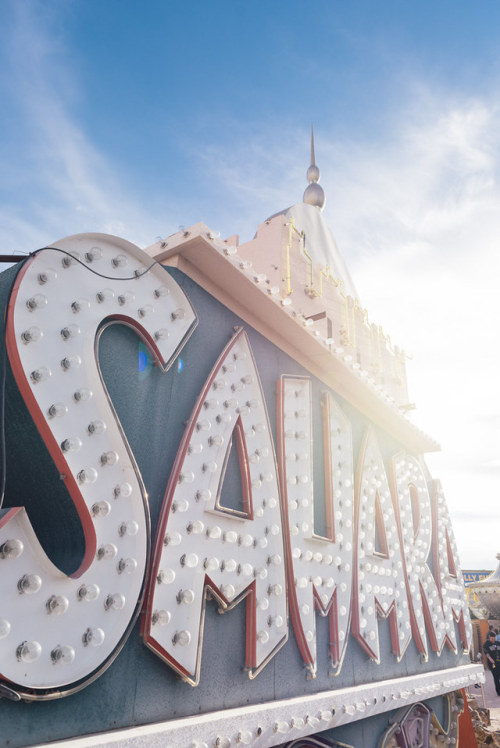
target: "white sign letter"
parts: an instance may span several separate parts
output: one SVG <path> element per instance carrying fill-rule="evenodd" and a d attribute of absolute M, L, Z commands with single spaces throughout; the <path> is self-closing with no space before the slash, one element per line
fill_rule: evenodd
<path fill-rule="evenodd" d="M 138 612 L 149 547 L 149 536 L 143 484 L 99 374 L 95 337 L 104 320 L 118 321 L 134 328 L 161 363 L 171 361 L 196 319 L 187 297 L 164 269 L 132 244 L 106 235 L 86 234 L 59 241 L 59 248 L 38 251 L 20 270 L 12 290 L 7 323 L 7 348 L 15 379 L 82 521 L 86 547 L 82 565 L 70 578 L 52 564 L 38 542 L 23 508 L 10 509 L 2 518 L 0 529 L 0 672 L 11 688 L 30 689 L 28 697 L 34 699 L 33 690 L 62 689 L 95 674 L 125 641 L 127 631 Z M 50 495 L 50 488 L 42 485 L 41 492 Z M 47 513 L 52 511 L 47 497 Z"/>
<path fill-rule="evenodd" d="M 330 615 L 330 654 L 333 668 L 339 672 L 347 643 L 350 615 L 353 545 L 353 455 L 350 423 L 338 405 L 328 393 L 324 394 L 323 404 L 327 538 L 316 535 L 314 527 L 313 446 L 312 433 L 311 384 L 308 378 L 283 377 L 281 381 L 278 413 L 279 421 L 280 465 L 284 495 L 288 516 L 290 544 L 289 594 L 292 619 L 297 640 L 304 660 L 313 674 L 317 670 L 315 608 L 323 616 Z"/>
<path fill-rule="evenodd" d="M 286 585 L 279 488 L 272 434 L 258 374 L 246 334 L 240 329 L 221 354 L 196 403 L 176 458 L 164 501 L 155 544 L 153 568 L 142 632 L 146 644 L 193 686 L 199 682 L 204 617 L 207 593 L 217 599 L 221 612 L 231 609 L 247 596 L 247 634 L 246 663 L 251 678 L 255 677 L 287 639 Z M 237 450 L 241 475 L 242 511 L 228 509 L 221 505 L 222 487 L 231 450 Z"/>
<path fill-rule="evenodd" d="M 403 655 L 411 639 L 411 628 L 402 555 L 388 481 L 382 457 L 371 426 L 365 435 L 360 451 L 356 479 L 356 530 L 357 564 L 355 572 L 353 614 L 353 632 L 358 641 L 372 659 L 378 663 L 380 656 L 377 615 L 390 618 L 393 652 L 400 659 Z"/>

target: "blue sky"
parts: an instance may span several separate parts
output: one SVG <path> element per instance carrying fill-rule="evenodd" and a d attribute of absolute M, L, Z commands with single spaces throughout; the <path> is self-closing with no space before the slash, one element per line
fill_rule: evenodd
<path fill-rule="evenodd" d="M 315 122 L 317 158 L 327 199 L 325 213 L 370 316 L 414 356 L 409 366 L 410 391 L 418 407 L 414 420 L 443 444 L 443 455 L 429 460 L 434 475 L 442 477 L 465 568 L 496 566 L 500 471 L 500 412 L 497 379 L 500 357 L 495 322 L 499 319 L 500 139 L 500 4 L 495 1 L 356 1 L 327 0 L 254 2 L 73 0 L 3 0 L 0 10 L 0 252 L 25 252 L 80 231 L 103 231 L 120 235 L 142 246 L 201 220 L 226 237 L 236 232 L 246 241 L 266 216 L 301 200 L 309 158 L 309 123 Z"/>

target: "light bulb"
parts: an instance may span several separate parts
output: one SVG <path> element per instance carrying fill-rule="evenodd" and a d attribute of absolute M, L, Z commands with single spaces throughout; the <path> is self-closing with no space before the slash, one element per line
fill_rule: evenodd
<path fill-rule="evenodd" d="M 98 303 L 102 303 L 109 302 L 113 300 L 115 295 L 114 291 L 108 288 L 100 291 L 96 294 L 96 299 Z"/>
<path fill-rule="evenodd" d="M 119 560 L 118 568 L 118 572 L 121 573 L 131 574 L 135 572 L 137 568 L 137 561 L 133 558 L 123 558 Z"/>
<path fill-rule="evenodd" d="M 109 544 L 104 544 L 99 547 L 96 554 L 98 560 L 108 560 L 112 559 L 116 556 L 117 552 L 117 548 L 114 544 L 108 543 Z"/>
<path fill-rule="evenodd" d="M 223 445 L 224 443 L 224 438 L 222 435 L 218 434 L 213 436 L 209 437 L 209 443 L 211 446 L 215 446 L 219 447 Z"/>
<path fill-rule="evenodd" d="M 114 451 L 108 451 L 110 452 L 103 453 L 100 458 L 100 461 L 103 466 L 106 465 L 111 466 L 115 465 L 118 461 L 119 457 L 118 453 Z"/>
<path fill-rule="evenodd" d="M 46 604 L 47 612 L 56 615 L 60 615 L 66 612 L 69 606 L 69 602 L 66 596 L 62 595 L 53 595 L 47 600 Z"/>
<path fill-rule="evenodd" d="M 153 293 L 155 298 L 159 299 L 159 298 L 167 296 L 169 293 L 169 289 L 165 286 L 163 285 L 155 289 Z"/>
<path fill-rule="evenodd" d="M 179 308 L 175 310 L 175 311 L 171 313 L 171 317 L 172 321 L 174 321 L 179 319 L 183 319 L 185 316 L 185 311 L 183 308 Z"/>
<path fill-rule="evenodd" d="M 72 312 L 76 314 L 90 309 L 90 303 L 88 299 L 76 299 L 71 305 Z"/>
<path fill-rule="evenodd" d="M 72 368 L 74 369 L 79 367 L 81 364 L 81 358 L 77 355 L 70 355 L 65 357 L 61 361 L 61 366 L 64 371 L 67 371 Z"/>
<path fill-rule="evenodd" d="M 80 388 L 73 393 L 73 397 L 74 401 L 78 403 L 81 402 L 85 402 L 91 399 L 93 393 L 89 389 L 85 388 Z"/>
<path fill-rule="evenodd" d="M 171 619 L 171 615 L 170 612 L 162 609 L 163 610 L 157 610 L 153 613 L 152 618 L 152 625 L 158 625 L 163 626 L 168 625 Z"/>
<path fill-rule="evenodd" d="M 111 510 L 111 505 L 106 501 L 100 501 L 92 504 L 92 513 L 94 517 L 106 517 Z"/>
<path fill-rule="evenodd" d="M 47 380 L 52 374 L 51 370 L 48 367 L 42 366 L 37 369 L 31 372 L 30 377 L 34 383 L 38 383 Z"/>
<path fill-rule="evenodd" d="M 182 537 L 180 533 L 176 531 L 171 532 L 166 534 L 163 541 L 165 546 L 169 545 L 174 546 L 179 545 L 182 541 Z"/>
<path fill-rule="evenodd" d="M 90 602 L 95 601 L 98 597 L 100 593 L 99 587 L 95 584 L 91 584 L 87 585 L 82 585 L 79 589 L 77 595 L 78 599 L 83 601 Z"/>
<path fill-rule="evenodd" d="M 276 733 L 285 734 L 290 730 L 290 726 L 287 722 L 283 721 L 279 721 L 274 724 L 274 730 Z"/>
<path fill-rule="evenodd" d="M 182 646 L 188 646 L 191 640 L 191 635 L 187 630 L 182 630 L 175 633 L 172 639 L 173 643 Z"/>
<path fill-rule="evenodd" d="M 81 332 L 79 327 L 75 324 L 71 324 L 61 329 L 60 333 L 63 340 L 66 341 L 70 339 L 70 338 L 74 338 L 78 336 Z"/>
<path fill-rule="evenodd" d="M 189 507 L 189 502 L 185 499 L 183 497 L 172 503 L 172 507 L 171 509 L 173 513 L 177 512 L 183 513 L 187 511 Z"/>
<path fill-rule="evenodd" d="M 46 270 L 39 273 L 37 278 L 40 285 L 44 285 L 52 281 L 56 280 L 57 274 L 55 270 L 48 267 Z"/>
<path fill-rule="evenodd" d="M 206 472 L 213 473 L 217 472 L 218 467 L 216 462 L 215 461 L 211 461 L 203 464 L 202 468 L 203 472 Z"/>
<path fill-rule="evenodd" d="M 119 304 L 123 306 L 124 305 L 131 304 L 135 299 L 135 295 L 134 293 L 130 291 L 126 291 L 126 292 L 120 294 L 117 298 Z"/>
<path fill-rule="evenodd" d="M 194 590 L 189 589 L 184 590 L 180 590 L 177 596 L 178 603 L 192 604 L 195 598 Z"/>
<path fill-rule="evenodd" d="M 97 480 L 98 476 L 97 470 L 91 467 L 90 468 L 86 468 L 79 471 L 77 475 L 78 479 L 81 484 L 89 484 L 93 483 Z"/>
<path fill-rule="evenodd" d="M 26 663 L 31 663 L 35 661 L 40 657 L 42 650 L 40 643 L 36 641 L 25 641 L 17 647 L 16 651 L 16 655 L 17 659 Z"/>
<path fill-rule="evenodd" d="M 195 495 L 196 502 L 201 500 L 205 502 L 206 502 L 210 501 L 212 497 L 212 492 L 208 489 L 204 489 L 202 490 L 198 490 Z"/>
<path fill-rule="evenodd" d="M 88 263 L 91 263 L 100 259 L 101 259 L 102 255 L 102 251 L 100 247 L 96 246 L 95 246 L 85 253 L 85 258 Z"/>
<path fill-rule="evenodd" d="M 92 435 L 98 434 L 102 434 L 106 429 L 105 423 L 101 420 L 95 420 L 90 422 L 87 428 L 88 433 Z"/>
<path fill-rule="evenodd" d="M 130 520 L 125 522 L 122 522 L 119 528 L 119 535 L 123 537 L 126 535 L 131 537 L 137 535 L 139 527 L 138 523 L 134 520 Z"/>
<path fill-rule="evenodd" d="M 218 569 L 219 567 L 219 560 L 215 557 L 209 557 L 211 558 L 206 558 L 203 565 L 206 570 L 209 571 L 214 571 Z"/>
<path fill-rule="evenodd" d="M 143 307 L 139 308 L 137 313 L 140 318 L 143 318 L 147 316 L 153 314 L 154 310 L 153 306 L 149 304 L 145 304 Z"/>
<path fill-rule="evenodd" d="M 218 407 L 219 405 L 219 401 L 215 398 L 208 398 L 210 399 L 206 399 L 203 403 L 203 407 L 208 410 L 209 409 L 214 409 Z"/>
<path fill-rule="evenodd" d="M 63 417 L 68 411 L 68 407 L 64 403 L 58 402 L 59 403 L 54 403 L 48 408 L 47 412 L 48 416 L 52 418 L 57 417 Z"/>
<path fill-rule="evenodd" d="M 116 268 L 120 267 L 124 267 L 128 264 L 128 260 L 127 256 L 123 254 L 119 254 L 112 258 L 111 262 L 112 266 Z"/>
<path fill-rule="evenodd" d="M 80 260 L 80 255 L 76 252 L 67 252 L 63 258 L 62 257 L 61 263 L 64 269 L 71 267 L 77 260 Z"/>
<path fill-rule="evenodd" d="M 76 437 L 72 437 L 64 440 L 61 444 L 61 448 L 63 452 L 74 452 L 78 451 L 81 447 L 82 443 L 80 439 Z"/>
<path fill-rule="evenodd" d="M 226 585 L 222 585 L 221 590 L 222 594 L 229 600 L 234 597 L 235 593 L 235 589 L 233 585 L 232 584 L 228 584 Z"/>
<path fill-rule="evenodd" d="M 40 340 L 43 335 L 42 331 L 39 327 L 33 326 L 27 329 L 21 333 L 21 337 L 22 341 L 26 344 L 34 342 Z"/>
<path fill-rule="evenodd" d="M 8 620 L 4 618 L 0 618 L 0 639 L 6 638 L 10 633 L 11 629 L 11 625 L 9 621 Z"/>
<path fill-rule="evenodd" d="M 102 628 L 91 628 L 87 628 L 82 637 L 82 642 L 84 646 L 89 646 L 98 647 L 102 645 L 105 638 L 105 634 Z"/>
<path fill-rule="evenodd" d="M 31 311 L 42 308 L 47 305 L 48 301 L 46 296 L 42 294 L 35 294 L 33 297 L 29 298 L 26 304 L 27 308 Z"/>
<path fill-rule="evenodd" d="M 166 328 L 162 328 L 154 332 L 154 337 L 156 341 L 166 340 L 169 336 L 169 332 Z"/>
<path fill-rule="evenodd" d="M 19 539 L 9 539 L 0 545 L 0 558 L 5 559 L 14 559 L 19 557 L 22 553 L 24 549 L 24 543 Z"/>
<path fill-rule="evenodd" d="M 124 608 L 126 601 L 124 595 L 118 593 L 110 594 L 106 597 L 105 601 L 104 606 L 106 610 L 120 610 Z"/>
<path fill-rule="evenodd" d="M 40 589 L 42 585 L 42 581 L 41 577 L 35 574 L 24 574 L 18 582 L 17 586 L 20 593 L 25 594 L 32 594 L 37 593 Z"/>
<path fill-rule="evenodd" d="M 205 431 L 210 430 L 211 426 L 211 425 L 210 421 L 206 420 L 201 420 L 196 423 L 196 430 L 199 431 Z"/>
<path fill-rule="evenodd" d="M 116 485 L 113 491 L 115 498 L 121 497 L 128 498 L 132 493 L 132 486 L 127 482 L 119 485 Z"/>
<path fill-rule="evenodd" d="M 194 568 L 198 565 L 199 557 L 194 553 L 188 553 L 190 554 L 185 554 L 181 557 L 180 561 L 181 565 L 190 568 Z"/>
<path fill-rule="evenodd" d="M 59 645 L 51 651 L 51 658 L 54 664 L 58 664 L 65 665 L 69 664 L 74 661 L 75 655 L 75 651 L 71 646 L 67 645 Z"/>
<path fill-rule="evenodd" d="M 201 534 L 204 530 L 204 523 L 199 520 L 195 520 L 194 522 L 190 522 L 187 527 L 186 529 L 189 534 Z"/>
<path fill-rule="evenodd" d="M 172 584 L 175 579 L 175 573 L 172 569 L 168 568 L 166 569 L 160 570 L 157 576 L 157 580 L 158 584 Z"/>
<path fill-rule="evenodd" d="M 240 744 L 246 745 L 250 745 L 252 741 L 253 736 L 252 732 L 251 732 L 247 730 L 243 730 L 238 733 L 237 738 L 237 742 Z"/>

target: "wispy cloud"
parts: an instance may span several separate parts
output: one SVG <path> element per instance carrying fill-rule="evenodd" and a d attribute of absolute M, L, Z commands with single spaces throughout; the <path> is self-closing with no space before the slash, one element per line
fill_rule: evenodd
<path fill-rule="evenodd" d="M 152 216 L 139 207 L 142 201 L 121 186 L 118 165 L 109 163 L 77 121 L 81 93 L 77 72 L 72 68 L 71 55 L 57 29 L 56 19 L 41 4 L 11 3 L 11 23 L 8 35 L 6 77 L 2 79 L 5 106 L 14 113 L 16 126 L 19 130 L 19 143 L 23 144 L 14 160 L 10 160 L 6 152 L 2 153 L 3 173 L 2 181 L 10 186 L 10 193 L 0 209 L 0 241 L 3 251 L 30 249 L 68 234 L 83 231 L 98 231 L 125 235 L 133 241 L 149 242 L 153 239 L 143 229 L 152 223 Z M 18 140 L 12 131 L 8 148 L 16 148 Z M 58 12 L 59 22 L 62 9 L 60 5 Z"/>

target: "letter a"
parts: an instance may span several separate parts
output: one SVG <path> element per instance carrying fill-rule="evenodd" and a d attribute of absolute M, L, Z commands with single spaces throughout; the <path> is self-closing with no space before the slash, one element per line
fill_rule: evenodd
<path fill-rule="evenodd" d="M 218 601 L 221 613 L 231 609 L 247 597 L 246 663 L 250 678 L 255 677 L 287 639 L 286 586 L 279 490 L 273 442 L 266 408 L 257 370 L 246 334 L 240 329 L 219 358 L 198 399 L 182 440 L 167 489 L 156 539 L 152 573 L 142 632 L 146 644 L 179 673 L 183 679 L 195 687 L 199 681 L 205 606 L 209 594 Z M 242 483 L 243 511 L 225 509 L 220 501 L 230 450 L 237 447 Z"/>

